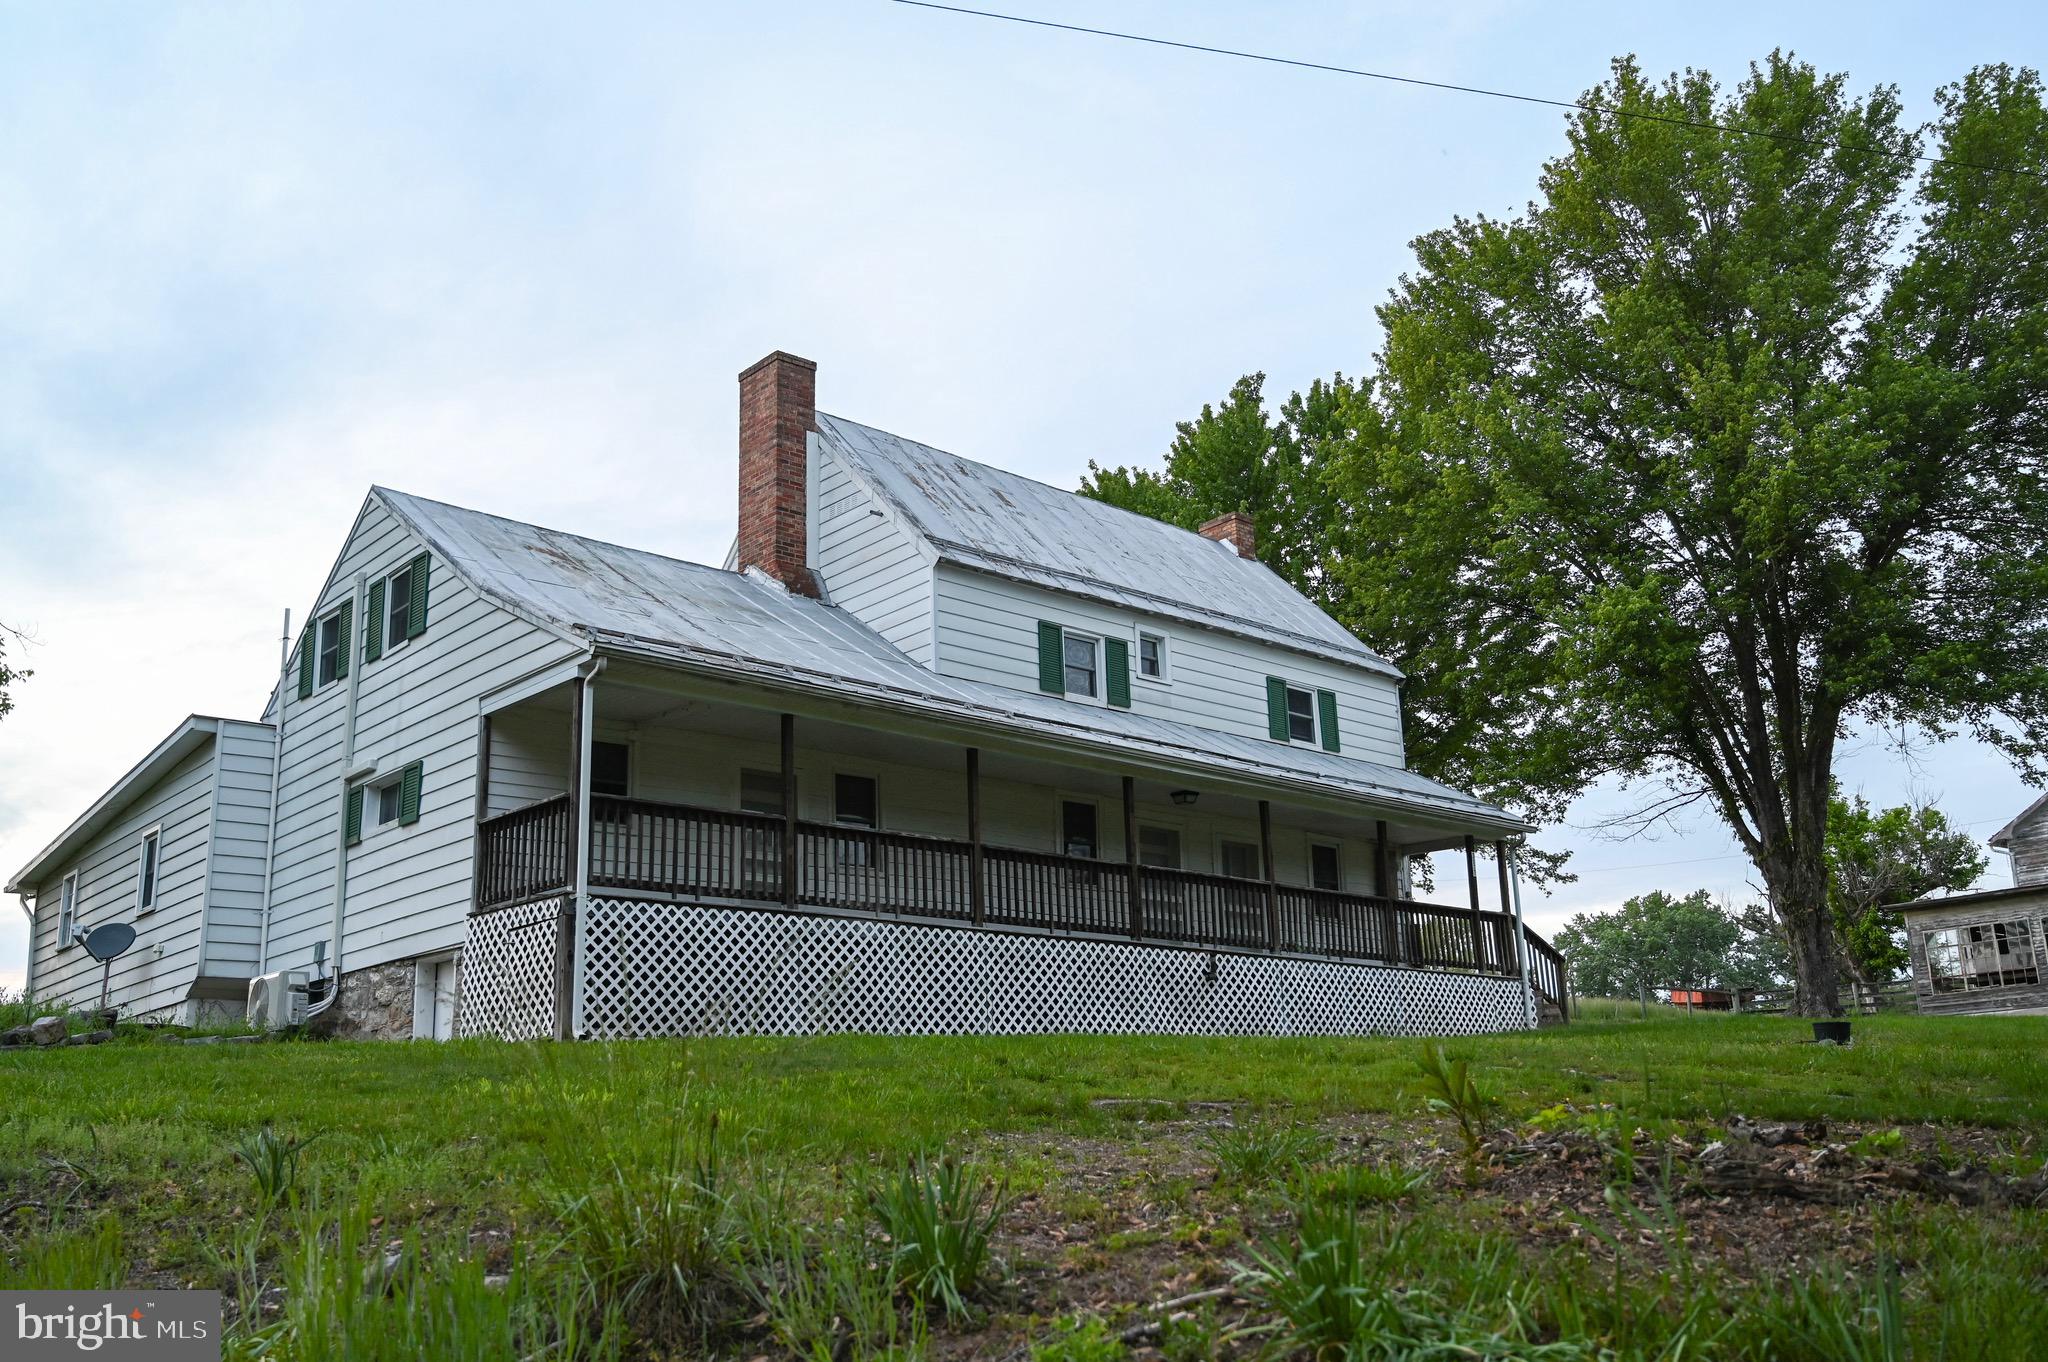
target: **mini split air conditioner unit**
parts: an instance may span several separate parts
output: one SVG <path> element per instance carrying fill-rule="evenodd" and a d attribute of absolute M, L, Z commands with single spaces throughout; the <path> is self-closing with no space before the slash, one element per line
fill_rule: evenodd
<path fill-rule="evenodd" d="M 278 1030 L 305 1023 L 308 1003 L 309 973 L 303 970 L 275 971 L 252 979 L 249 986 L 246 1019 L 251 1026 L 268 1031 Z"/>

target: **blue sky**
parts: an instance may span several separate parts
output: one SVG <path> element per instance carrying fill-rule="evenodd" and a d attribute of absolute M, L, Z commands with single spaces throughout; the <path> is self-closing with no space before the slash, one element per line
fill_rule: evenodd
<path fill-rule="evenodd" d="M 303 611 L 371 482 L 701 560 L 718 561 L 732 533 L 736 370 L 777 346 L 818 359 L 821 406 L 1056 483 L 1072 486 L 1089 462 L 1156 461 L 1179 421 L 1255 368 L 1281 393 L 1335 370 L 1363 372 L 1379 339 L 1372 309 L 1409 263 L 1408 241 L 1457 214 L 1514 212 L 1563 140 L 1561 112 L 848 0 L 807 6 L 0 6 L 0 507 L 0 618 L 35 635 L 16 713 L 0 724 L 0 870 L 16 868 L 189 711 L 253 716 L 274 665 L 280 612 Z M 1575 97 L 1627 51 L 1653 72 L 1702 66 L 1732 81 L 1749 61 L 1784 46 L 1865 88 L 1895 82 L 1917 122 L 1938 86 L 1980 61 L 2040 59 L 2048 20 L 2028 6 L 1396 4 L 1217 5 L 1015 0 L 1013 12 L 1555 97 Z M 1577 848 L 1582 881 L 1530 906 L 1539 925 L 1658 886 L 1746 895 L 1746 865 L 1706 818 L 1621 843 L 1588 831 L 1627 797 L 1602 791 L 1553 838 Z M 1844 759 L 1844 780 L 1879 801 L 1930 797 L 1985 835 L 2029 798 L 1995 756 L 1967 742 L 1896 748 L 1865 734 Z M 0 912 L 0 986 L 20 983 L 24 918 Z"/>

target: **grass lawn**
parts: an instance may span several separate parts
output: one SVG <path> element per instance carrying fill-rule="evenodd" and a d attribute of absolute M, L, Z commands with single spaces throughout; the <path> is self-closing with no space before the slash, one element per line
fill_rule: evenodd
<path fill-rule="evenodd" d="M 2036 1209 L 2048 1120 L 2048 1019 L 1866 1018 L 1846 1050 L 1803 1043 L 1801 1022 L 1707 1016 L 1604 1022 L 1444 1044 L 1477 1093 L 1426 1076 L 1421 1041 L 1049 1037 L 712 1039 L 577 1046 L 268 1043 L 171 1046 L 145 1039 L 43 1052 L 0 1052 L 0 1286 L 199 1285 L 227 1293 L 230 1355 L 302 1358 L 908 1356 L 1091 1359 L 1309 1354 L 1399 1358 L 2028 1358 L 2048 1352 L 2048 1210 Z"/>

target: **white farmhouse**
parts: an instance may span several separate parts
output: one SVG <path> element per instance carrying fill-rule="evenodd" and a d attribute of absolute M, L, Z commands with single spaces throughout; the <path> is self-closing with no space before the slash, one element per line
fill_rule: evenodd
<path fill-rule="evenodd" d="M 1564 1002 L 1561 962 L 1516 920 L 1505 859 L 1482 895 L 1475 851 L 1525 831 L 1512 815 L 1404 769 L 1397 671 L 1253 558 L 1249 519 L 1231 514 L 1193 534 L 815 410 L 815 365 L 778 351 L 740 375 L 739 536 L 725 568 L 693 564 L 376 488 L 366 498 L 260 723 L 194 716 L 10 881 L 33 918 L 29 989 L 80 1006 L 96 1000 L 101 973 L 79 940 L 102 921 L 132 921 L 139 944 L 113 966 L 113 999 L 130 1013 L 192 1018 L 210 1008 L 240 1010 L 255 977 L 303 971 L 314 1007 L 348 1035 L 601 1037 L 715 1031 L 1449 1032 L 1526 1026 Z M 1449 907 L 1406 898 L 1408 856 L 1463 848 L 1469 874 Z"/>

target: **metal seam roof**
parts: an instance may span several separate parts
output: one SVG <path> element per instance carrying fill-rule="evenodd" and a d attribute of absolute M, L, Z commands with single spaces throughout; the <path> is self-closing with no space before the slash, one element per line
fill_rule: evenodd
<path fill-rule="evenodd" d="M 1339 795 L 1386 800 L 1446 815 L 1521 827 L 1512 816 L 1476 798 L 1400 768 L 1118 710 L 1098 709 L 1030 691 L 950 677 L 924 668 L 845 611 L 787 592 L 773 582 L 379 489 L 393 511 L 484 595 L 543 624 L 574 630 L 593 643 L 609 640 L 641 650 L 664 649 L 742 674 L 785 675 L 856 700 L 893 698 L 936 713 L 971 713 L 986 721 L 1073 732 L 1108 745 L 1180 755 L 1317 784 Z"/>
<path fill-rule="evenodd" d="M 1201 625 L 1398 677 L 1398 668 L 1352 635 L 1263 564 L 1187 530 L 821 411 L 817 416 L 819 436 L 875 494 L 883 498 L 943 559 L 966 567 Z"/>

